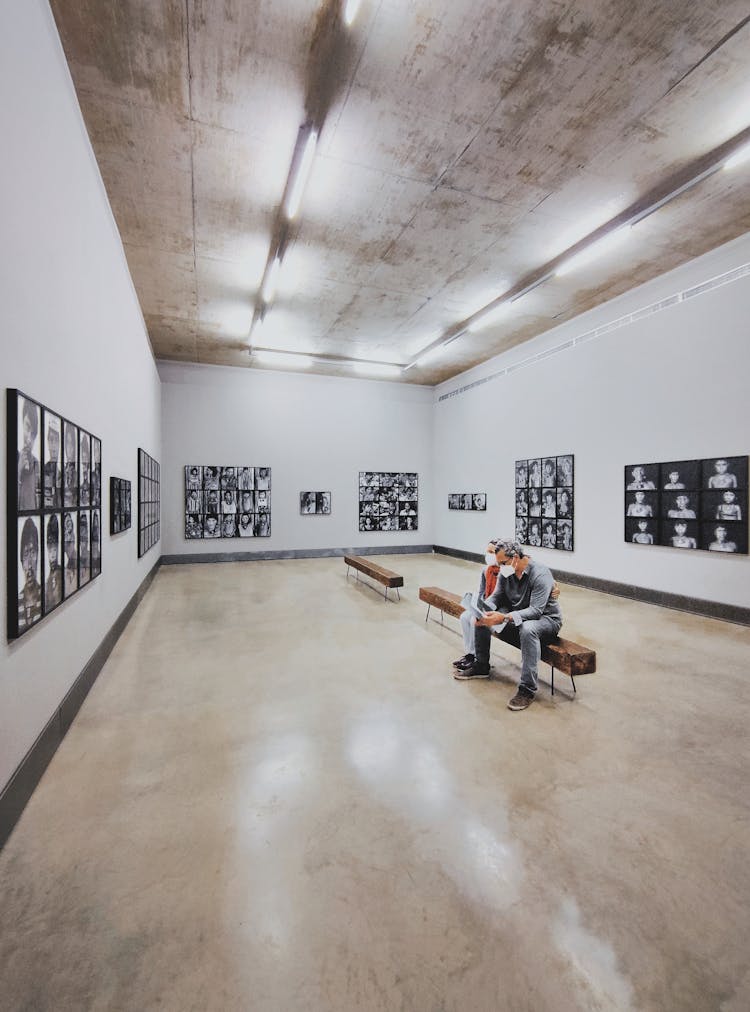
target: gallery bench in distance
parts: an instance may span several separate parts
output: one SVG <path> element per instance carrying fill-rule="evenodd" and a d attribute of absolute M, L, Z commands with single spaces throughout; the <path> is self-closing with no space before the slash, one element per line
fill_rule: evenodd
<path fill-rule="evenodd" d="M 541 659 L 551 667 L 551 694 L 554 695 L 554 674 L 556 668 L 571 677 L 574 691 L 576 693 L 575 676 L 596 672 L 596 654 L 594 650 L 558 636 L 554 641 L 542 647 Z M 437 607 L 441 612 L 441 616 L 445 612 L 458 619 L 464 610 L 460 595 L 437 587 L 422 587 L 419 591 L 419 599 L 428 604 L 425 622 L 429 619 L 430 607 Z"/>
<path fill-rule="evenodd" d="M 402 576 L 381 566 L 363 557 L 353 556 L 345 556 L 344 560 L 347 566 L 347 580 L 350 567 L 361 572 L 385 586 L 384 597 L 388 601 L 388 589 L 396 589 L 400 601 L 400 595 L 398 588 L 404 586 L 404 580 Z"/>

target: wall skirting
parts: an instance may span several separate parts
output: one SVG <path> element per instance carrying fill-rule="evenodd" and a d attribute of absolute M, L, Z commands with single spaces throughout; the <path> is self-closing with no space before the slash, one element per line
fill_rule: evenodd
<path fill-rule="evenodd" d="M 569 572 L 557 568 L 550 567 L 559 581 L 628 599 L 743 625 L 750 625 L 750 609 L 738 606 L 681 595 Z M 436 553 L 480 563 L 484 561 L 483 555 L 437 545 L 433 547 Z"/>
<path fill-rule="evenodd" d="M 105 636 L 90 659 L 75 680 L 58 707 L 0 794 L 0 849 L 6 842 L 38 783 L 72 723 L 86 696 L 135 610 L 147 591 L 161 563 L 159 558 Z"/>
<path fill-rule="evenodd" d="M 167 565 L 225 562 L 252 561 L 337 557 L 348 555 L 360 555 L 421 554 L 433 552 L 433 545 L 412 545 L 307 549 L 255 552 L 201 553 L 170 555 L 162 556 L 161 563 Z"/>

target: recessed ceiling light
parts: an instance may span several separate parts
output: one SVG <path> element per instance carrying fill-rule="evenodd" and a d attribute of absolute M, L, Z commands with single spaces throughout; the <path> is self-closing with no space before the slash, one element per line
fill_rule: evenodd
<path fill-rule="evenodd" d="M 268 270 L 262 287 L 261 294 L 263 301 L 268 304 L 273 300 L 276 290 L 281 262 L 277 255 L 272 262 Z"/>
<path fill-rule="evenodd" d="M 265 364 L 291 368 L 308 368 L 313 365 L 313 361 L 312 357 L 301 354 L 287 353 L 273 351 L 257 350 L 252 352 L 253 357 Z"/>
<path fill-rule="evenodd" d="M 402 371 L 402 367 L 396 365 L 372 362 L 362 362 L 351 363 L 356 371 L 362 374 L 376 376 L 396 376 L 400 375 Z"/>
<path fill-rule="evenodd" d="M 345 0 L 344 5 L 344 18 L 345 24 L 349 27 L 353 24 L 360 6 L 360 0 Z"/>
<path fill-rule="evenodd" d="M 316 130 L 310 129 L 305 141 L 302 156 L 293 171 L 293 177 L 290 181 L 288 198 L 286 204 L 286 215 L 289 220 L 293 220 L 299 212 L 302 199 L 312 166 L 315 153 L 318 135 Z"/>

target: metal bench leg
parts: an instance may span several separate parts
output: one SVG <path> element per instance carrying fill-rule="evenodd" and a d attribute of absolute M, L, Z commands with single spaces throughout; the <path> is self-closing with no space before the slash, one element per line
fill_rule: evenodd
<path fill-rule="evenodd" d="M 551 669 L 551 695 L 554 695 L 554 666 L 552 666 Z"/>
<path fill-rule="evenodd" d="M 427 623 L 429 618 L 430 610 L 431 606 L 432 605 L 428 604 L 427 615 L 426 613 L 425 623 Z"/>
<path fill-rule="evenodd" d="M 441 627 L 444 623 L 443 621 L 444 615 L 442 608 L 441 610 Z"/>
<path fill-rule="evenodd" d="M 384 597 L 387 602 L 388 599 L 387 595 L 388 591 L 388 587 L 386 585 L 384 588 Z"/>
<path fill-rule="evenodd" d="M 347 581 L 349 576 L 349 571 L 350 567 L 347 565 L 347 570 L 346 575 Z"/>
<path fill-rule="evenodd" d="M 577 691 L 574 678 L 572 674 L 570 675 L 573 685 L 574 693 L 577 693 Z"/>
<path fill-rule="evenodd" d="M 397 597 L 400 602 L 400 595 L 398 587 L 394 588 L 397 590 Z"/>

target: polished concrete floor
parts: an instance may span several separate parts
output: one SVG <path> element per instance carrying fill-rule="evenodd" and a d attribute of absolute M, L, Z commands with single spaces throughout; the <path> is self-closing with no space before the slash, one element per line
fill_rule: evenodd
<path fill-rule="evenodd" d="M 406 576 L 401 603 L 387 603 L 365 583 L 347 582 L 342 559 L 164 567 L 123 635 L 0 857 L 0 1008 L 6 1010 L 351 1010 L 565 1012 L 572 1010 L 654 1010 L 744 1012 L 750 1007 L 750 888 L 747 731 L 750 724 L 750 630 L 564 586 L 561 599 L 567 636 L 597 648 L 600 673 L 580 679 L 578 697 L 571 698 L 567 677 L 552 700 L 545 684 L 531 709 L 516 714 L 505 709 L 518 672 L 518 653 L 504 644 L 493 645 L 494 680 L 467 684 L 452 679 L 451 661 L 462 653 L 455 620 L 425 623 L 417 587 L 431 583 L 458 591 L 473 589 L 479 567 L 440 556 L 391 556 L 379 560 Z"/>

